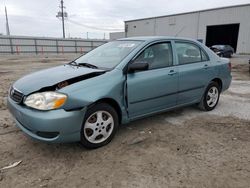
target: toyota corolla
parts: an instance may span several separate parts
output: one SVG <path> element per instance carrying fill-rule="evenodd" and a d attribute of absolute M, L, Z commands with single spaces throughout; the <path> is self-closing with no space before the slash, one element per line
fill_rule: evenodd
<path fill-rule="evenodd" d="M 229 88 L 231 81 L 231 65 L 228 59 L 221 58 L 201 43 L 190 39 L 163 37 L 139 37 L 116 40 L 105 44 L 67 64 L 44 70 L 27 75 L 13 83 L 10 89 L 8 99 L 8 107 L 13 116 L 18 127 L 31 137 L 41 141 L 58 143 L 63 142 L 81 142 L 86 148 L 97 148 L 110 142 L 114 136 L 119 125 L 127 123 L 137 119 L 184 106 L 196 104 L 204 111 L 209 111 L 214 109 L 218 103 L 221 92 Z"/>

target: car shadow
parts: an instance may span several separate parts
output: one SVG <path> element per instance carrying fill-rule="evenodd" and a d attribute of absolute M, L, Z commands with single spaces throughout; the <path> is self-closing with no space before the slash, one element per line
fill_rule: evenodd
<path fill-rule="evenodd" d="M 171 124 L 167 120 L 170 118 L 178 118 L 182 116 L 186 111 L 190 111 L 190 109 L 193 111 L 200 111 L 195 107 L 185 107 L 161 113 L 150 116 L 145 118 L 139 119 L 129 123 L 120 126 L 114 139 L 107 145 L 103 147 L 95 149 L 88 149 L 82 146 L 79 142 L 75 143 L 63 143 L 59 144 L 51 143 L 45 143 L 34 140 L 27 138 L 26 143 L 28 148 L 32 150 L 32 152 L 38 153 L 49 158 L 63 158 L 67 157 L 67 154 L 76 159 L 85 154 L 98 152 L 102 152 L 106 150 L 112 150 L 116 147 L 121 147 L 125 144 L 130 144 L 130 138 L 132 142 L 132 140 L 138 137 L 138 135 L 143 134 L 157 128 L 162 125 L 167 126 Z"/>

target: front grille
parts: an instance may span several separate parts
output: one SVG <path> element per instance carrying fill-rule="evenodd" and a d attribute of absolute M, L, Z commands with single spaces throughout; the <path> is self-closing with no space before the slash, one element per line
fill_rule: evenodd
<path fill-rule="evenodd" d="M 21 103 L 24 95 L 19 91 L 12 87 L 10 91 L 10 98 L 16 102 L 19 103 Z"/>

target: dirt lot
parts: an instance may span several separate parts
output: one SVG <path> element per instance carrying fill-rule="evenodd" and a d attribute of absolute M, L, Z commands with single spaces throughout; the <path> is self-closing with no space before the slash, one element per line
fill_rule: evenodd
<path fill-rule="evenodd" d="M 222 94 L 218 107 L 212 112 L 201 112 L 194 106 L 165 113 L 131 123 L 120 128 L 116 137 L 108 146 L 94 150 L 86 150 L 76 143 L 72 144 L 47 144 L 33 141 L 25 136 L 21 131 L 16 128 L 10 115 L 6 108 L 6 96 L 11 83 L 27 73 L 64 63 L 75 56 L 52 56 L 48 58 L 40 56 L 29 57 L 21 56 L 0 56 L 0 169 L 9 164 L 22 160 L 21 164 L 12 169 L 2 170 L 0 174 L 0 187 L 101 187 L 155 187 L 232 187 L 249 187 L 250 183 L 250 77 L 248 71 L 247 56 L 232 58 L 234 79 L 230 90 Z"/>

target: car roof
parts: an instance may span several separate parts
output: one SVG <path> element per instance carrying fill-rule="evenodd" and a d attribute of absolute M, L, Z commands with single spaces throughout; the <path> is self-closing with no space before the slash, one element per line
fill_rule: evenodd
<path fill-rule="evenodd" d="M 117 40 L 129 40 L 146 41 L 148 42 L 160 40 L 186 40 L 193 41 L 197 42 L 198 41 L 188 38 L 177 37 L 165 36 L 142 36 L 138 37 L 136 37 L 122 38 Z"/>

